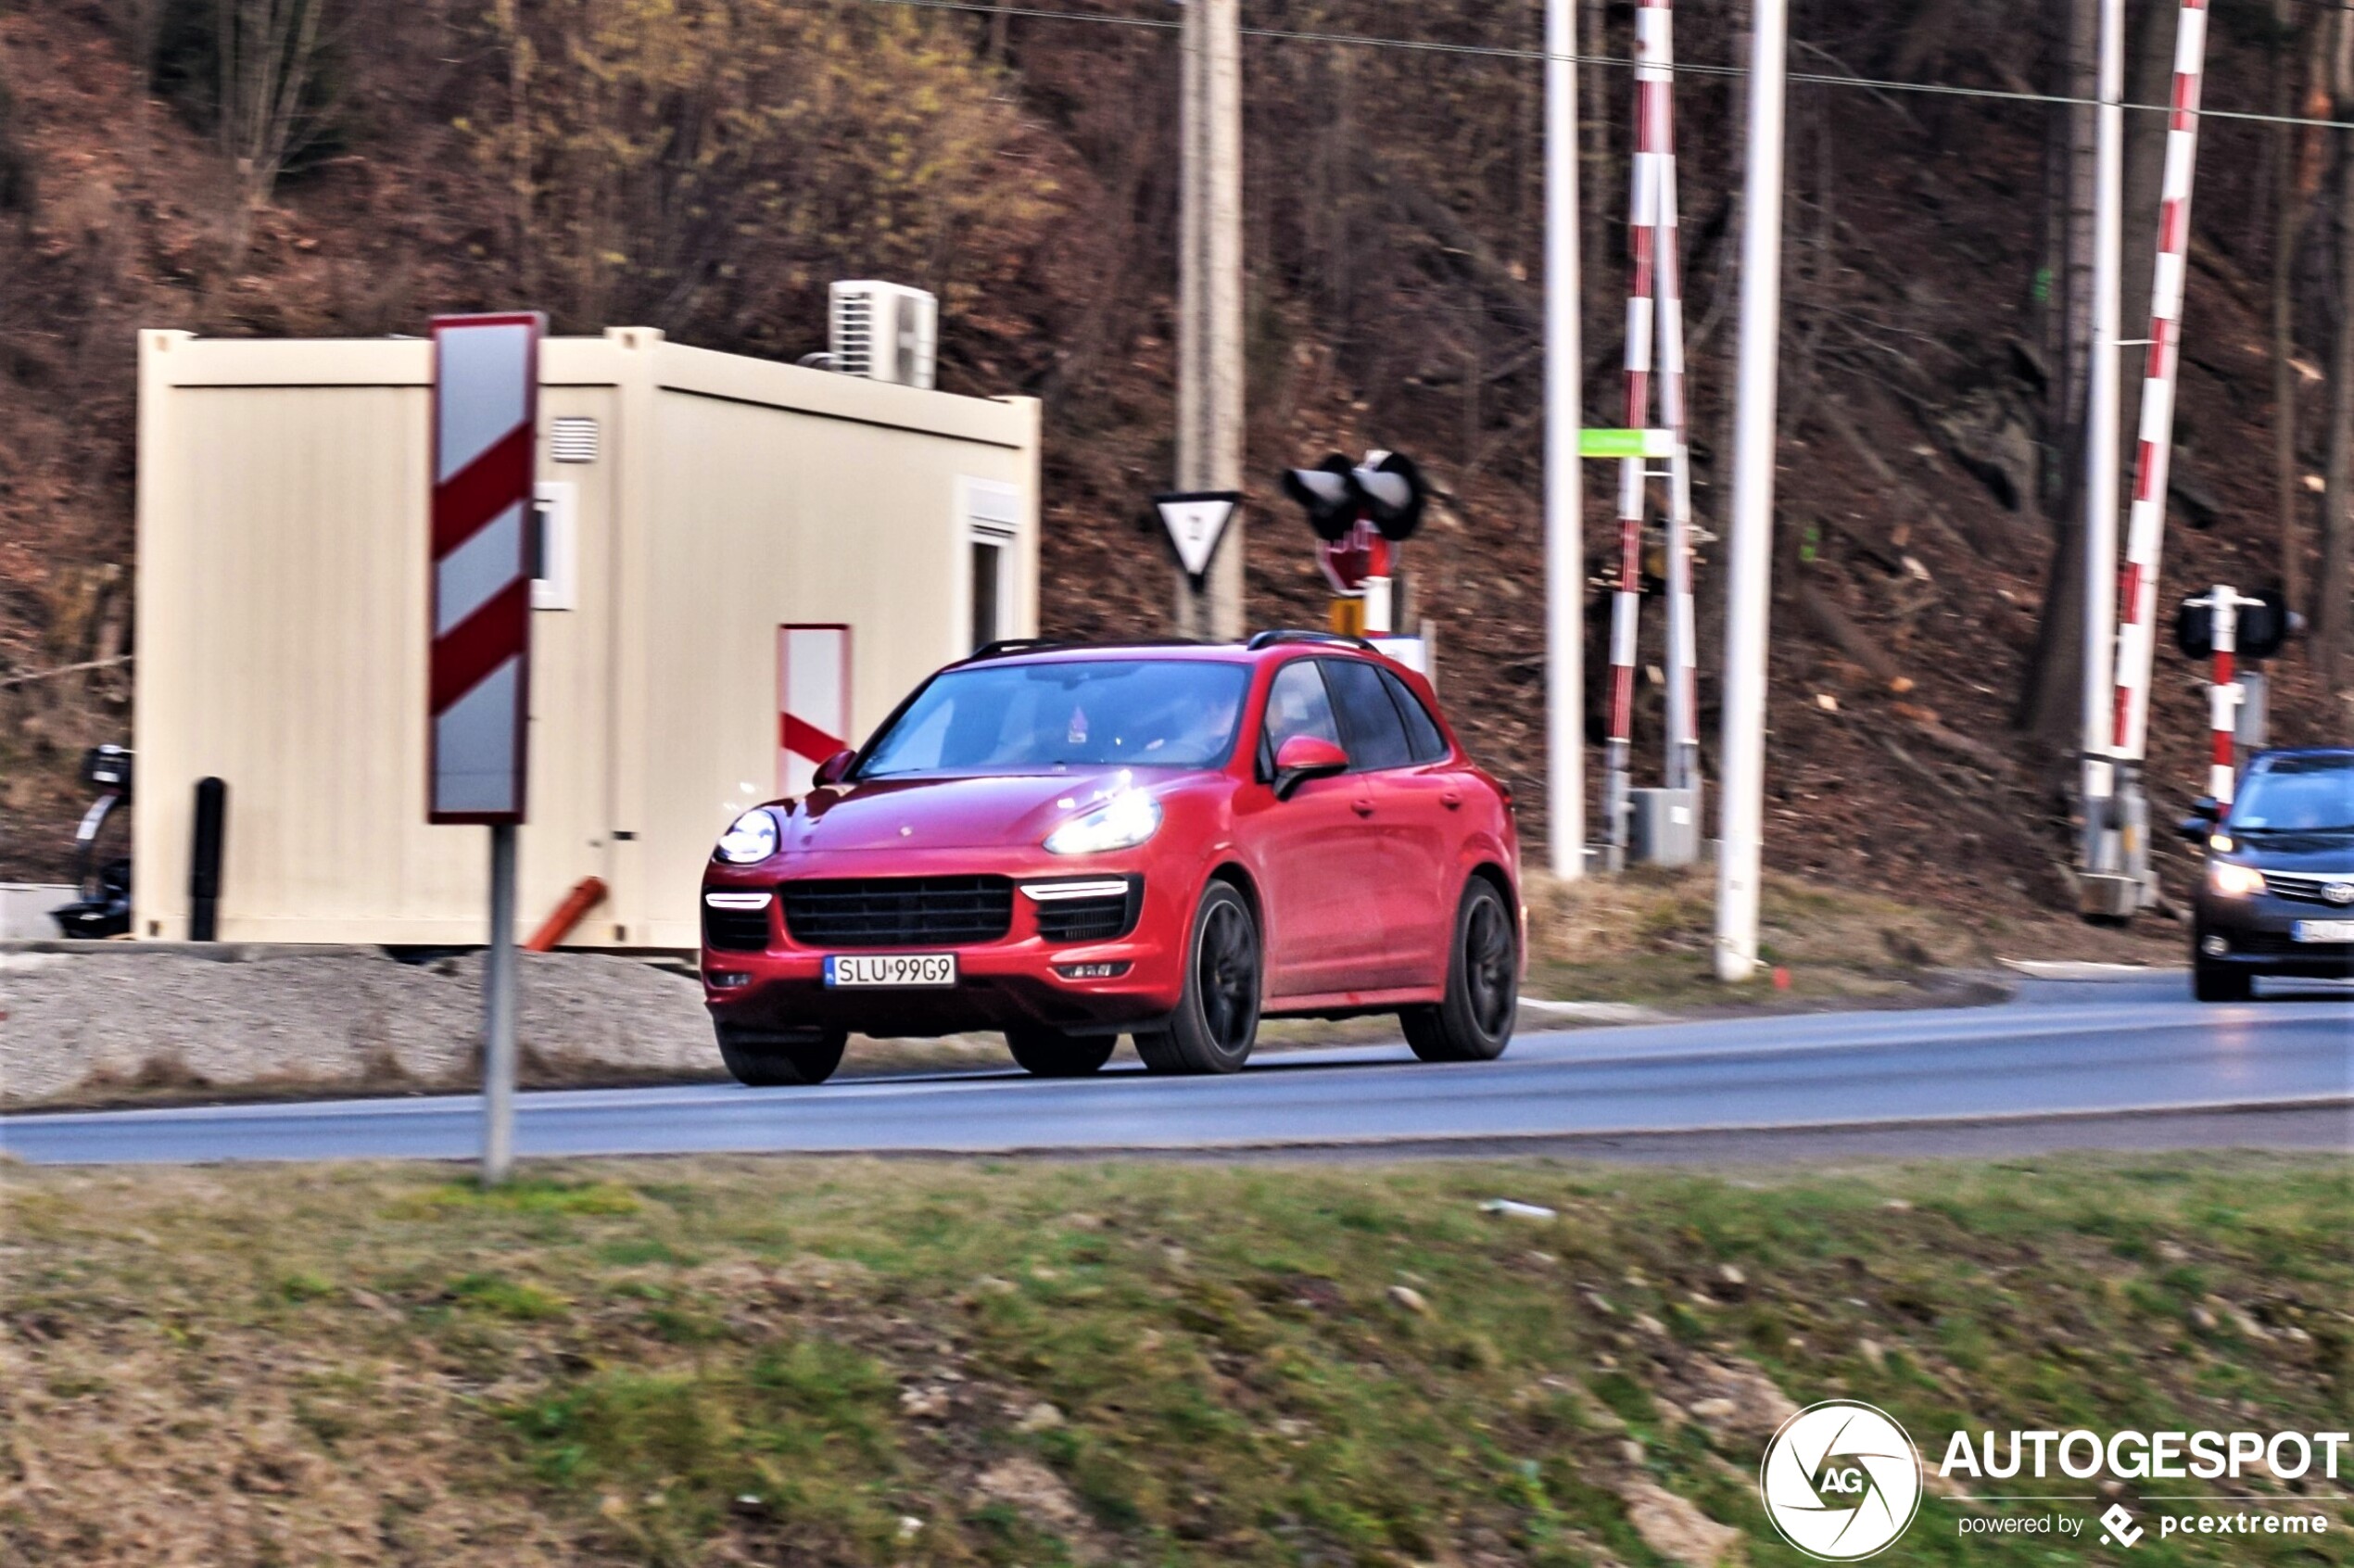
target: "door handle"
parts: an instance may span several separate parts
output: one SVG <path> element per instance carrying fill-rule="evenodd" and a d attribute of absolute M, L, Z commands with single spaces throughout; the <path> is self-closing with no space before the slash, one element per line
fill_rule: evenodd
<path fill-rule="evenodd" d="M 1352 810 L 1361 817 L 1370 817 L 1374 812 L 1374 803 L 1369 799 L 1359 799 L 1352 802 Z"/>
<path fill-rule="evenodd" d="M 1442 793 L 1439 798 L 1444 806 L 1451 810 L 1460 808 L 1462 798 L 1458 791 L 1449 790 Z"/>

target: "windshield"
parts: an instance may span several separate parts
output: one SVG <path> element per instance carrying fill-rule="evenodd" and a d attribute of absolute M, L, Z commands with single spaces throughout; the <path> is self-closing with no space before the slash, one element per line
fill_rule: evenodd
<path fill-rule="evenodd" d="M 1221 765 L 1231 752 L 1249 672 L 1241 665 L 1175 660 L 1107 660 L 972 666 L 952 670 L 935 678 L 873 744 L 856 773 L 861 779 L 931 775 L 1047 773 L 1104 766 L 1203 767 Z"/>
<path fill-rule="evenodd" d="M 2231 827 L 2240 831 L 2354 831 L 2354 756 L 2278 757 L 2265 769 L 2251 773 L 2244 781 L 2229 818 Z"/>

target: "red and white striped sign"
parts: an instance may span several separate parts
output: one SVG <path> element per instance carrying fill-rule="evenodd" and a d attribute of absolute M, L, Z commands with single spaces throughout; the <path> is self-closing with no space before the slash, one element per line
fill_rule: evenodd
<path fill-rule="evenodd" d="M 851 627 L 842 624 L 785 625 L 778 629 L 778 790 L 780 795 L 801 794 L 812 788 L 815 766 L 835 753 L 851 747 Z"/>
<path fill-rule="evenodd" d="M 2210 686 L 2210 759 L 2208 793 L 2221 805 L 2230 806 L 2235 796 L 2238 710 L 2246 693 L 2235 672 L 2237 625 L 2241 610 L 2263 607 L 2264 601 L 2241 595 L 2227 585 L 2216 585 L 2208 595 L 2187 601 L 2193 606 L 2204 605 L 2208 611 L 2212 669 Z"/>
<path fill-rule="evenodd" d="M 2198 120 L 2208 18 L 2207 0 L 2183 0 L 2179 19 L 2170 120 L 2164 162 L 2151 325 L 2138 435 L 2136 477 L 2117 598 L 2118 628 L 2111 746 L 2118 759 L 2139 760 L 2145 752 L 2154 649 L 2154 619 L 2170 453 Z"/>
<path fill-rule="evenodd" d="M 531 581 L 529 554 L 534 493 L 537 372 L 544 319 L 536 313 L 435 317 L 430 564 L 430 660 L 428 721 L 428 822 L 518 824 L 525 820 Z"/>

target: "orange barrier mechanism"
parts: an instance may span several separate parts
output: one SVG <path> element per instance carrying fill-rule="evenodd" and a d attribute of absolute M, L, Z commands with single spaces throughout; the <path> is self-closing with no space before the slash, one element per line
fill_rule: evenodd
<path fill-rule="evenodd" d="M 581 879 L 524 945 L 525 951 L 538 953 L 550 952 L 568 935 L 588 911 L 605 898 L 608 890 L 601 879 L 590 875 Z"/>

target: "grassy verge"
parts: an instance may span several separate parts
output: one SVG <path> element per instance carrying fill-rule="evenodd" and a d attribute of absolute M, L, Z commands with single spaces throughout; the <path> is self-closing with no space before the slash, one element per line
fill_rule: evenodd
<path fill-rule="evenodd" d="M 13 1563 L 741 1562 L 1038 1564 L 1067 1561 L 1505 1564 L 1798 1563 L 1764 1521 L 1751 1481 L 1766 1435 L 1795 1402 L 1849 1394 L 1890 1409 L 1928 1446 L 1956 1425 L 2341 1428 L 2354 1396 L 2354 1180 L 2344 1161 L 2251 1157 L 2044 1160 L 1746 1180 L 1527 1163 L 1332 1169 L 701 1160 L 552 1167 L 491 1197 L 432 1168 L 82 1173 L 0 1169 L 0 1559 Z M 2135 1562 L 2354 1562 L 2354 1506 L 2336 1503 L 2329 1536 L 2143 1543 Z M 1933 1496 L 1892 1562 L 2052 1562 L 2050 1543 L 1958 1533 L 1957 1500 Z M 1550 1222 L 1482 1214 L 1495 1195 L 1553 1206 Z"/>

